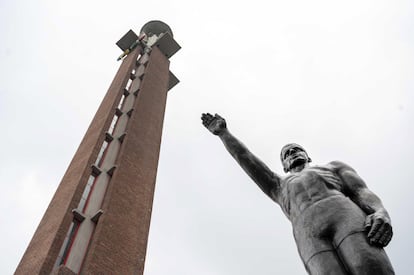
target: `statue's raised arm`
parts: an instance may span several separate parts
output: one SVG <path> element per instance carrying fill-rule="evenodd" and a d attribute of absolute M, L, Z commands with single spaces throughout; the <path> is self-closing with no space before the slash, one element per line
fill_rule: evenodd
<path fill-rule="evenodd" d="M 220 138 L 228 151 L 243 169 L 266 194 L 274 200 L 280 186 L 280 177 L 274 173 L 258 158 L 249 151 L 246 146 L 229 132 L 225 119 L 216 113 L 214 116 L 209 113 L 204 113 L 201 118 L 205 127 L 212 133 Z"/>
<path fill-rule="evenodd" d="M 392 230 L 390 218 L 381 201 L 367 186 L 351 167 L 337 161 L 324 165 L 310 166 L 311 159 L 303 146 L 295 143 L 290 143 L 284 146 L 279 154 L 284 170 L 288 175 L 282 178 L 275 174 L 261 161 L 255 156 L 237 139 L 227 129 L 226 121 L 218 115 L 207 114 L 202 115 L 203 124 L 208 130 L 221 139 L 227 149 L 245 171 L 268 196 L 278 203 L 286 216 L 292 223 L 292 227 L 298 251 L 306 269 L 309 274 L 327 274 L 344 275 L 353 274 L 376 275 L 389 275 L 394 274 L 392 266 L 383 248 L 390 242 L 392 235 Z"/>

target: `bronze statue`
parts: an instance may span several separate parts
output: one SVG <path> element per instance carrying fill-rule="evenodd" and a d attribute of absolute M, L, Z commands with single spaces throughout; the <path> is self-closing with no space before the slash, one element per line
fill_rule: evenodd
<path fill-rule="evenodd" d="M 208 130 L 220 138 L 229 152 L 245 171 L 265 193 L 274 201 L 279 204 L 285 214 L 292 224 L 295 239 L 299 253 L 306 269 L 309 274 L 342 274 L 369 275 L 394 274 L 391 264 L 383 248 L 389 243 L 392 237 L 392 230 L 390 218 L 381 201 L 373 192 L 368 189 L 365 183 L 351 167 L 339 161 L 334 161 L 322 166 L 309 166 L 311 160 L 302 146 L 293 143 L 285 145 L 282 149 L 280 156 L 284 170 L 289 176 L 282 177 L 273 172 L 228 131 L 225 120 L 217 114 L 213 116 L 208 113 L 202 115 L 203 124 Z"/>

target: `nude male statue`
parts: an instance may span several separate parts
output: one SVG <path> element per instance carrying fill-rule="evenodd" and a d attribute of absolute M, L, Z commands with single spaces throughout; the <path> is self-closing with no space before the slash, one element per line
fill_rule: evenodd
<path fill-rule="evenodd" d="M 390 242 L 392 235 L 392 229 L 389 216 L 381 201 L 373 192 L 369 190 L 364 182 L 350 166 L 338 161 L 331 162 L 324 166 L 309 166 L 311 160 L 305 150 L 298 144 L 287 144 L 282 148 L 280 157 L 285 171 L 289 176 L 282 177 L 274 173 L 260 160 L 255 156 L 237 139 L 228 130 L 224 119 L 218 115 L 213 116 L 208 113 L 202 115 L 203 124 L 209 131 L 220 138 L 229 152 L 245 171 L 265 193 L 274 201 L 279 204 L 285 214 L 292 224 L 295 239 L 299 253 L 306 269 L 309 274 L 332 274 L 339 275 L 343 274 L 368 275 L 395 274 L 383 247 Z"/>

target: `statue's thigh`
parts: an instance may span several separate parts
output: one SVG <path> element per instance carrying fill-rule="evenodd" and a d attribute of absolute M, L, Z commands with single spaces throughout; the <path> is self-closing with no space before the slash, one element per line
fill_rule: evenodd
<path fill-rule="evenodd" d="M 384 249 L 372 246 L 367 242 L 366 233 L 358 233 L 352 234 L 345 238 L 337 249 L 342 261 L 351 274 L 377 275 L 394 274 L 393 269 Z"/>
<path fill-rule="evenodd" d="M 327 251 L 323 251 L 316 254 L 312 256 L 310 260 L 307 262 L 306 267 L 309 274 L 314 275 L 346 275 L 348 274 L 345 270 L 335 251 L 333 250 L 329 250 Z"/>

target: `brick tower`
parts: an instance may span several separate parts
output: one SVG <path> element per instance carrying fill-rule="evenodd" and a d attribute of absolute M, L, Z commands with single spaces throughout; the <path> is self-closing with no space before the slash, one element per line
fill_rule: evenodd
<path fill-rule="evenodd" d="M 124 58 L 120 67 L 68 168 L 16 270 L 17 274 L 143 274 L 144 265 L 160 146 L 167 92 L 179 81 L 169 70 L 169 58 L 181 48 L 173 38 L 171 29 L 165 23 L 158 21 L 151 21 L 144 25 L 139 37 L 131 30 L 116 44 L 124 51 L 119 59 Z"/>

